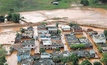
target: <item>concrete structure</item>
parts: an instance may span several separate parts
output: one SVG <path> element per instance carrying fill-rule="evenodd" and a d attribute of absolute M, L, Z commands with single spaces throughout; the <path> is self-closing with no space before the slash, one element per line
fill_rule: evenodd
<path fill-rule="evenodd" d="M 23 48 L 27 48 L 34 49 L 36 48 L 35 44 L 35 40 L 31 40 L 33 39 L 29 40 L 25 40 L 22 42 Z"/>
<path fill-rule="evenodd" d="M 96 34 L 98 35 L 93 35 L 92 38 L 95 43 L 106 43 L 106 39 L 104 34 Z"/>
<path fill-rule="evenodd" d="M 65 31 L 70 31 L 71 30 L 70 26 L 69 26 L 65 25 L 67 26 L 62 26 L 62 30 Z"/>
<path fill-rule="evenodd" d="M 26 49 L 20 48 L 22 49 L 18 49 L 17 58 L 19 63 L 21 60 L 24 60 L 28 58 L 30 58 L 30 49 Z"/>

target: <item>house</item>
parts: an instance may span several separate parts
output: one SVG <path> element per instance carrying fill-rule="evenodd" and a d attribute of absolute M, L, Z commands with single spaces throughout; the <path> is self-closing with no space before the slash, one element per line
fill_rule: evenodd
<path fill-rule="evenodd" d="M 32 51 L 28 48 L 22 48 L 18 49 L 17 57 L 18 61 L 19 62 L 28 58 L 30 58 L 30 51 Z"/>
<path fill-rule="evenodd" d="M 22 42 L 23 48 L 26 48 L 35 49 L 35 40 L 31 39 L 32 40 L 25 40 Z"/>
<path fill-rule="evenodd" d="M 70 26 L 69 26 L 65 25 L 67 26 L 62 26 L 62 30 L 65 31 L 70 31 L 71 30 Z"/>
<path fill-rule="evenodd" d="M 20 34 L 18 34 L 15 39 L 15 43 L 20 43 L 22 38 L 22 35 Z"/>
<path fill-rule="evenodd" d="M 90 50 L 89 53 L 90 53 L 90 57 L 94 58 L 96 53 L 95 52 L 94 50 Z"/>
<path fill-rule="evenodd" d="M 49 53 L 43 52 L 45 53 L 41 53 L 41 58 L 51 58 L 51 55 Z"/>
<path fill-rule="evenodd" d="M 96 34 L 98 35 L 93 35 L 92 38 L 95 43 L 106 43 L 106 39 L 104 34 Z"/>
<path fill-rule="evenodd" d="M 70 33 L 72 34 L 65 34 L 66 40 L 67 41 L 69 46 L 73 44 L 80 44 L 80 42 L 78 38 L 75 38 L 77 37 L 73 34 L 75 33 Z"/>
<path fill-rule="evenodd" d="M 31 27 L 26 28 L 28 29 L 22 29 L 25 31 L 21 33 L 23 39 L 24 38 L 33 38 L 34 34 L 34 30 L 33 27 L 29 26 Z"/>
<path fill-rule="evenodd" d="M 57 34 L 58 28 L 57 29 L 56 25 L 47 25 L 46 27 L 50 34 L 55 33 L 53 34 Z"/>
<path fill-rule="evenodd" d="M 19 63 L 22 65 L 32 65 L 34 61 L 34 59 L 30 57 L 31 58 L 28 58 L 24 60 L 23 60 Z"/>
<path fill-rule="evenodd" d="M 19 43 L 17 44 L 13 44 L 12 46 L 13 50 L 17 50 L 24 47 L 21 45 L 23 44 Z"/>
<path fill-rule="evenodd" d="M 51 35 L 49 34 L 39 34 L 39 41 L 51 40 Z"/>
<path fill-rule="evenodd" d="M 33 65 L 55 65 L 55 63 L 51 60 L 53 59 L 39 59 L 41 60 L 37 60 Z"/>
<path fill-rule="evenodd" d="M 77 34 L 82 34 L 83 31 L 81 27 L 77 25 L 73 25 L 75 26 L 71 26 L 73 27 L 71 28 L 74 33 Z"/>
<path fill-rule="evenodd" d="M 87 48 L 92 48 L 93 46 L 91 43 L 87 38 L 83 37 L 81 38 L 79 38 L 79 40 L 81 44 L 85 44 Z"/>

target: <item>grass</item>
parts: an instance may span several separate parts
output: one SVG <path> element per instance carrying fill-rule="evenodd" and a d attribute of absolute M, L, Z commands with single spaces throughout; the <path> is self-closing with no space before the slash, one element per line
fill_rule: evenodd
<path fill-rule="evenodd" d="M 80 3 L 80 0 L 63 0 L 59 1 L 59 5 L 52 5 L 51 2 L 55 0 L 0 0 L 0 15 L 5 14 L 9 12 L 9 9 L 14 9 L 16 12 L 27 11 L 42 10 L 47 10 L 60 9 L 64 9 L 72 7 L 70 5 L 75 2 L 76 3 Z M 88 6 L 91 7 L 103 8 L 107 9 L 107 4 L 96 4 L 92 2 L 95 0 L 89 0 L 90 5 Z"/>
<path fill-rule="evenodd" d="M 14 9 L 14 10 L 19 12 L 20 11 L 27 11 L 40 10 L 49 10 L 56 9 L 69 8 L 71 3 L 75 1 L 76 0 L 63 0 L 59 1 L 59 5 L 54 5 L 50 3 L 54 0 L 1 0 L 0 3 L 0 12 L 1 14 L 6 13 L 8 13 L 9 9 L 12 9 L 10 8 Z M 1 3 L 2 3 L 2 4 L 1 5 Z"/>

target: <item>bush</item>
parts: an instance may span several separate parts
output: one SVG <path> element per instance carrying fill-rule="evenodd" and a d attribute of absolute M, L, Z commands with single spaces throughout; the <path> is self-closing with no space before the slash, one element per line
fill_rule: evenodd
<path fill-rule="evenodd" d="M 78 48 L 82 49 L 86 47 L 86 45 L 84 44 L 74 44 L 70 46 L 72 49 L 80 49 Z"/>
<path fill-rule="evenodd" d="M 61 30 L 56 31 L 59 33 L 57 34 L 61 34 Z"/>
<path fill-rule="evenodd" d="M 60 51 L 60 48 L 57 48 L 54 50 L 59 51 Z"/>
<path fill-rule="evenodd" d="M 40 48 L 40 53 L 45 52 L 45 49 L 44 48 Z"/>
<path fill-rule="evenodd" d="M 4 22 L 5 21 L 5 17 L 4 16 L 0 16 L 0 22 Z"/>
<path fill-rule="evenodd" d="M 88 6 L 89 5 L 89 1 L 87 0 L 81 0 L 81 4 L 85 5 L 83 6 Z"/>
<path fill-rule="evenodd" d="M 103 65 L 99 62 L 95 62 L 92 64 L 97 65 Z"/>

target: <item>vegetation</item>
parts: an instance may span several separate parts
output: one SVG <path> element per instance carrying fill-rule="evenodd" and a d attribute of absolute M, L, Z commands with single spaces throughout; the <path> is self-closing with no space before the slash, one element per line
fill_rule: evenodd
<path fill-rule="evenodd" d="M 58 29 L 57 33 L 58 31 L 58 34 L 61 34 L 61 30 Z"/>
<path fill-rule="evenodd" d="M 19 23 L 20 19 L 21 21 L 20 14 L 14 12 L 14 9 L 10 9 L 10 13 L 9 11 L 7 18 L 8 21 L 12 21 L 16 23 Z"/>
<path fill-rule="evenodd" d="M 1 15 L 0 18 L 0 22 L 4 22 L 5 21 L 5 17 Z"/>
<path fill-rule="evenodd" d="M 57 5 L 50 4 L 55 0 L 8 0 L 10 1 L 4 0 L 0 0 L 0 3 L 3 3 L 1 4 L 0 5 L 0 13 L 7 13 L 10 8 L 11 10 L 11 8 L 17 11 L 26 11 L 39 10 L 46 10 L 55 9 L 66 8 L 70 7 L 71 2 L 74 2 L 76 0 L 59 0 L 59 4 Z M 41 6 L 41 4 L 42 4 L 42 5 Z"/>
<path fill-rule="evenodd" d="M 82 49 L 86 47 L 86 45 L 84 44 L 74 44 L 70 46 L 72 49 Z"/>
<path fill-rule="evenodd" d="M 0 65 L 4 65 L 4 64 L 6 61 L 5 57 L 6 53 L 6 50 L 4 49 L 0 49 Z"/>
<path fill-rule="evenodd" d="M 40 48 L 40 53 L 45 52 L 45 49 L 44 48 Z"/>
<path fill-rule="evenodd" d="M 92 63 L 91 62 L 87 60 L 83 60 L 81 64 L 79 65 L 92 65 Z"/>
<path fill-rule="evenodd" d="M 89 5 L 89 1 L 87 0 L 81 0 L 81 4 L 85 5 L 83 6 L 88 6 Z"/>
<path fill-rule="evenodd" d="M 60 26 L 59 25 L 58 21 L 57 23 L 56 21 L 56 27 Z"/>
<path fill-rule="evenodd" d="M 79 58 L 76 54 L 72 54 L 72 56 L 71 54 L 69 58 L 70 60 L 71 62 L 72 60 L 72 65 L 78 65 L 79 59 Z"/>
<path fill-rule="evenodd" d="M 104 30 L 104 34 L 107 40 L 107 30 Z"/>
<path fill-rule="evenodd" d="M 101 48 L 102 47 L 97 45 L 98 51 L 101 53 L 103 49 Z"/>
<path fill-rule="evenodd" d="M 59 51 L 60 51 L 60 48 L 57 48 L 54 50 Z"/>
<path fill-rule="evenodd" d="M 97 62 L 92 63 L 95 65 L 103 65 L 101 63 L 96 61 Z"/>
<path fill-rule="evenodd" d="M 107 65 L 107 53 L 103 53 L 103 58 L 100 60 L 105 64 L 103 65 Z"/>
<path fill-rule="evenodd" d="M 45 22 L 41 22 L 41 25 L 46 26 L 48 24 Z"/>

